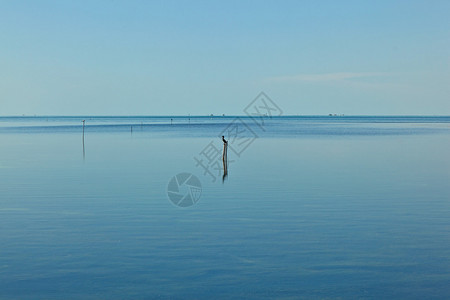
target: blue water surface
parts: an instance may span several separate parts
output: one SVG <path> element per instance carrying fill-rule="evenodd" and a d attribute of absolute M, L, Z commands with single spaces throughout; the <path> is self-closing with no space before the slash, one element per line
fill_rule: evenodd
<path fill-rule="evenodd" d="M 450 117 L 358 116 L 293 116 L 256 119 L 232 116 L 98 117 L 0 117 L 0 299 L 237 299 L 450 299 L 450 158 Z M 189 208 L 179 208 L 168 199 L 167 188 L 169 179 L 181 172 L 192 173 L 200 179 L 202 186 L 200 201 Z M 206 171 L 195 159 L 208 163 L 205 152 L 218 149 L 221 156 L 221 134 L 229 140 L 227 177 L 212 165 Z"/>

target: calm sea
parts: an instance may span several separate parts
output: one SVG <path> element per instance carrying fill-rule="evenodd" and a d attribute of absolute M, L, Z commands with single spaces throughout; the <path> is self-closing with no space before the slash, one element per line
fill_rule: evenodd
<path fill-rule="evenodd" d="M 246 117 L 84 117 L 0 117 L 0 299 L 282 299 L 450 299 L 450 117 L 402 117 L 298 116 L 254 119 Z M 193 174 L 200 183 L 195 186 L 195 205 L 182 208 L 170 201 L 167 184 L 179 173 Z M 227 176 L 223 176 L 221 135 L 229 141 Z M 193 188 L 180 183 L 179 195 L 190 194 Z"/>

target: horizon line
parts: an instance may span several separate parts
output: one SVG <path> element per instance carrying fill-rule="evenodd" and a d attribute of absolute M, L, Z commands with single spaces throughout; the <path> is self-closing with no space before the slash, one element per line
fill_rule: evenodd
<path fill-rule="evenodd" d="M 72 118 L 81 117 L 94 117 L 98 118 L 117 117 L 161 117 L 172 118 L 185 117 L 189 118 L 202 117 L 244 117 L 249 118 L 254 117 L 258 117 L 260 116 L 238 115 L 89 115 L 84 115 L 0 115 L 0 118 L 38 118 L 45 117 L 49 118 L 62 117 L 68 117 Z M 428 114 L 418 115 L 420 114 L 377 114 L 373 115 L 367 114 L 336 114 L 293 114 L 277 116 L 265 116 L 270 118 L 275 117 L 275 118 L 290 117 L 450 117 L 450 115 Z"/>

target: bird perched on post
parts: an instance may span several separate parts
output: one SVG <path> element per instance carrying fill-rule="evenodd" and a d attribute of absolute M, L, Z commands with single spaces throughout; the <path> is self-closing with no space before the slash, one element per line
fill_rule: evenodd
<path fill-rule="evenodd" d="M 226 143 L 227 145 L 228 141 L 224 139 L 224 136 L 222 136 L 222 140 L 225 145 Z"/>

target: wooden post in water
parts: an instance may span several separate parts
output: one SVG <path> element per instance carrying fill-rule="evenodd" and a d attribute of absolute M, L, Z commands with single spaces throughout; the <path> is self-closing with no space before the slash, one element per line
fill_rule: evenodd
<path fill-rule="evenodd" d="M 224 143 L 223 152 L 223 162 L 226 162 L 227 160 L 227 143 Z"/>
<path fill-rule="evenodd" d="M 222 136 L 222 140 L 224 144 L 223 151 L 223 174 L 222 181 L 224 182 L 228 174 L 227 165 L 227 151 L 228 141 L 224 139 L 224 136 Z"/>

